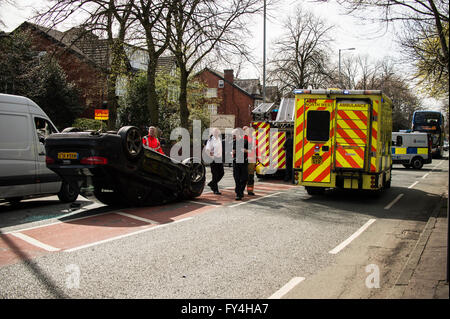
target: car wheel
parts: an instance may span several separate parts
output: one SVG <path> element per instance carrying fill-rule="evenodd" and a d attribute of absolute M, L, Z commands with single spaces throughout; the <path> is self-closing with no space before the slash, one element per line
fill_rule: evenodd
<path fill-rule="evenodd" d="M 416 169 L 421 169 L 423 165 L 423 161 L 422 158 L 418 157 L 417 157 L 413 158 L 413 159 L 411 163 L 413 168 Z"/>
<path fill-rule="evenodd" d="M 131 160 L 137 158 L 141 153 L 143 148 L 142 143 L 142 138 L 138 128 L 133 126 L 126 126 L 121 128 L 118 132 L 122 139 L 122 143 L 124 151 L 127 157 Z"/>
<path fill-rule="evenodd" d="M 187 199 L 196 197 L 202 194 L 204 187 L 206 179 L 206 171 L 205 167 L 203 163 L 195 162 L 193 158 L 189 158 L 181 162 L 188 167 L 188 179 L 186 183 L 185 188 L 183 191 L 183 198 Z"/>
<path fill-rule="evenodd" d="M 67 183 L 68 182 L 63 182 L 61 186 L 61 188 L 58 194 L 57 195 L 60 201 L 68 203 L 73 202 L 76 200 L 79 194 L 79 187 L 75 185 Z"/>

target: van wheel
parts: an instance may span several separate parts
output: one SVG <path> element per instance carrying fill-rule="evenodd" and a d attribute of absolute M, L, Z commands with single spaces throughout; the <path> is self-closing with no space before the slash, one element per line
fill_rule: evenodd
<path fill-rule="evenodd" d="M 127 126 L 120 128 L 117 134 L 121 136 L 123 148 L 126 155 L 130 160 L 137 158 L 141 153 L 143 148 L 141 135 L 138 128 L 133 126 Z"/>
<path fill-rule="evenodd" d="M 418 157 L 414 157 L 416 158 L 413 158 L 411 164 L 414 169 L 421 169 L 423 165 L 423 161 L 422 158 Z"/>
<path fill-rule="evenodd" d="M 61 186 L 60 192 L 57 195 L 60 201 L 68 203 L 74 202 L 77 198 L 79 194 L 80 191 L 78 186 L 73 185 L 66 182 L 63 182 Z"/>
<path fill-rule="evenodd" d="M 317 187 L 305 186 L 306 190 L 309 195 L 320 195 L 324 194 L 325 190 L 325 188 L 323 187 Z"/>

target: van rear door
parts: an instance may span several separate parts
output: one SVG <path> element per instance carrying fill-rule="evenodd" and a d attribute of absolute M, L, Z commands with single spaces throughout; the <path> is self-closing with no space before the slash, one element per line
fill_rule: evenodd
<path fill-rule="evenodd" d="M 303 153 L 302 157 L 303 165 L 302 182 L 330 183 L 331 179 L 331 175 L 333 136 L 334 100 L 330 99 L 305 99 L 306 121 L 306 130 L 304 130 L 304 138 Z"/>
<path fill-rule="evenodd" d="M 370 106 L 366 101 L 358 100 L 343 100 L 337 101 L 336 134 L 336 150 L 335 165 L 336 169 L 357 169 L 364 170 L 368 141 L 368 131 L 369 123 L 368 118 Z"/>

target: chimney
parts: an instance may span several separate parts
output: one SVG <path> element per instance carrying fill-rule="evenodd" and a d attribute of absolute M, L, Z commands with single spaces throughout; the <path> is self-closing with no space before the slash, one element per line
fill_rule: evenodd
<path fill-rule="evenodd" d="M 224 70 L 224 79 L 230 83 L 233 83 L 234 79 L 234 77 L 233 70 L 231 69 L 226 69 L 228 70 Z"/>

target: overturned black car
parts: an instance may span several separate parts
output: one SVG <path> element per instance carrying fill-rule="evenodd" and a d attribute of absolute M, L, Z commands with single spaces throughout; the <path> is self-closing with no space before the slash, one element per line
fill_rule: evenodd
<path fill-rule="evenodd" d="M 206 177 L 204 165 L 199 161 L 189 158 L 181 162 L 144 147 L 142 143 L 142 138 L 138 128 L 133 126 L 126 126 L 115 132 L 110 131 L 105 133 L 94 131 L 88 131 L 80 132 L 71 128 L 65 130 L 61 133 L 52 134 L 45 141 L 47 167 L 55 172 L 72 187 L 84 189 L 93 189 L 94 196 L 100 201 L 108 205 L 126 205 L 131 206 L 158 205 L 173 201 L 194 198 L 200 195 L 203 191 Z"/>

